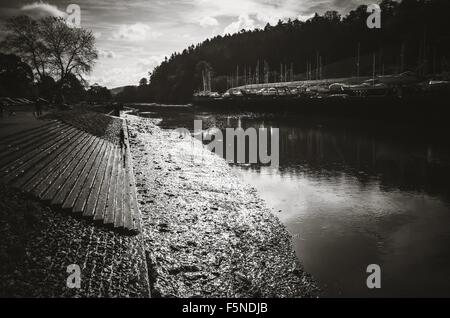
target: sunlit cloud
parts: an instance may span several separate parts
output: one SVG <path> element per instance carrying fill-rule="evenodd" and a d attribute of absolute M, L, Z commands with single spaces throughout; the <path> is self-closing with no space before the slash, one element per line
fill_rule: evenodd
<path fill-rule="evenodd" d="M 112 38 L 114 40 L 122 40 L 131 41 L 135 42 L 142 41 L 149 39 L 154 39 L 160 36 L 161 32 L 153 30 L 150 26 L 143 23 L 129 24 L 131 25 L 123 24 L 125 25 L 120 25 L 115 33 L 113 33 Z"/>
<path fill-rule="evenodd" d="M 110 50 L 105 50 L 99 49 L 98 52 L 99 57 L 102 58 L 116 58 L 117 56 L 117 54 Z"/>
<path fill-rule="evenodd" d="M 206 27 L 218 26 L 219 24 L 218 20 L 212 17 L 206 16 L 208 17 L 203 17 L 199 22 L 200 26 L 207 28 Z"/>
<path fill-rule="evenodd" d="M 67 16 L 66 12 L 62 11 L 57 8 L 57 6 L 49 4 L 50 3 L 40 2 L 33 2 L 35 3 L 27 4 L 23 5 L 20 10 L 22 11 L 22 13 L 26 14 L 35 18 L 40 18 L 50 16 L 59 17 L 63 17 L 63 18 Z"/>
<path fill-rule="evenodd" d="M 147 58 L 142 58 L 138 59 L 137 64 L 137 66 L 143 69 L 150 70 L 154 69 L 157 66 L 163 61 L 165 57 L 162 55 L 158 55 L 160 56 L 151 56 Z"/>
<path fill-rule="evenodd" d="M 298 15 L 297 18 L 299 21 L 303 21 L 304 22 L 314 17 L 315 14 L 313 12 L 312 14 L 302 15 Z"/>
<path fill-rule="evenodd" d="M 99 85 L 111 88 L 130 85 L 137 85 L 140 79 L 144 77 L 149 79 L 149 73 L 164 60 L 165 56 L 163 55 L 149 55 L 151 56 L 133 59 L 123 56 L 117 56 L 115 60 L 109 59 L 104 59 L 97 67 L 97 71 L 85 78 L 91 84 L 98 83 Z M 122 66 L 126 64 L 126 68 Z"/>
<path fill-rule="evenodd" d="M 237 21 L 233 22 L 227 26 L 224 30 L 223 34 L 231 34 L 236 33 L 244 29 L 245 30 L 251 30 L 255 28 L 255 21 L 245 14 L 243 14 L 239 16 Z"/>

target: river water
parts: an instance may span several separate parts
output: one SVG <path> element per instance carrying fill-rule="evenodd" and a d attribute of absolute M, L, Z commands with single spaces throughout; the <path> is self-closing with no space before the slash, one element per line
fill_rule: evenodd
<path fill-rule="evenodd" d="M 161 110 L 146 115 L 163 119 L 160 125 L 164 128 L 192 128 L 194 119 L 202 120 L 205 127 L 278 128 L 280 137 L 280 166 L 276 167 L 255 164 L 232 165 L 245 181 L 255 187 L 267 204 L 292 234 L 295 250 L 306 271 L 314 277 L 322 289 L 324 296 L 337 297 L 361 297 L 450 296 L 450 188 L 447 183 L 450 178 L 450 150 L 445 135 L 420 126 L 381 123 L 355 122 L 344 120 L 249 114 L 223 114 L 186 110 L 173 111 Z M 369 289 L 365 281 L 369 275 L 366 271 L 369 264 L 378 264 L 381 269 L 381 289 Z"/>

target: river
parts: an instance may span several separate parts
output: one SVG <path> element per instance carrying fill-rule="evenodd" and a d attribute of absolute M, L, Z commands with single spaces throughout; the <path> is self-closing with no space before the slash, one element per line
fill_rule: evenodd
<path fill-rule="evenodd" d="M 450 188 L 447 184 L 450 177 L 450 150 L 445 136 L 421 126 L 351 121 L 339 119 L 303 118 L 299 116 L 273 116 L 253 114 L 224 114 L 187 109 L 172 111 L 165 108 L 153 109 L 143 116 L 162 118 L 160 125 L 164 128 L 192 128 L 194 119 L 201 119 L 206 127 L 279 128 L 280 140 L 280 166 L 276 167 L 255 164 L 233 165 L 233 169 L 248 183 L 255 187 L 271 209 L 285 225 L 292 236 L 296 253 L 307 271 L 316 279 L 325 297 L 363 297 L 450 296 Z M 378 264 L 381 269 L 381 289 L 369 289 L 365 281 L 369 275 L 366 271 L 368 264 Z"/>

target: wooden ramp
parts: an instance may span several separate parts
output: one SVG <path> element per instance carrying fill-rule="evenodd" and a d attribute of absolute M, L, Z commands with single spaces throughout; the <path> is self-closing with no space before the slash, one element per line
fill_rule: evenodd
<path fill-rule="evenodd" d="M 138 209 L 136 194 L 136 188 L 132 166 L 130 162 L 131 156 L 129 146 L 126 122 L 122 119 L 122 125 L 125 135 L 125 147 L 120 146 L 59 121 L 50 121 L 43 126 L 28 130 L 0 139 L 0 180 L 8 185 L 30 194 L 39 199 L 59 208 L 109 227 L 131 233 L 138 233 L 141 229 L 140 213 Z"/>

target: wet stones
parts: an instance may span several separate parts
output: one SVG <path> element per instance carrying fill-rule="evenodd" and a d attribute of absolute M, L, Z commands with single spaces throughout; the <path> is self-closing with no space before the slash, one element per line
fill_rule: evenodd
<path fill-rule="evenodd" d="M 301 277 L 292 273 L 291 264 L 297 261 L 287 232 L 278 220 L 266 207 L 255 191 L 241 181 L 224 160 L 187 139 L 182 139 L 154 125 L 154 120 L 128 116 L 129 129 L 137 134 L 131 134 L 142 149 L 131 147 L 136 175 L 140 176 L 138 189 L 148 189 L 147 193 L 139 191 L 138 198 L 143 217 L 143 236 L 154 279 L 151 293 L 165 297 L 251 297 L 257 295 L 261 297 L 294 297 L 311 295 L 312 289 L 302 282 L 304 275 L 300 265 Z M 191 145 L 195 146 L 194 151 L 187 151 Z"/>

